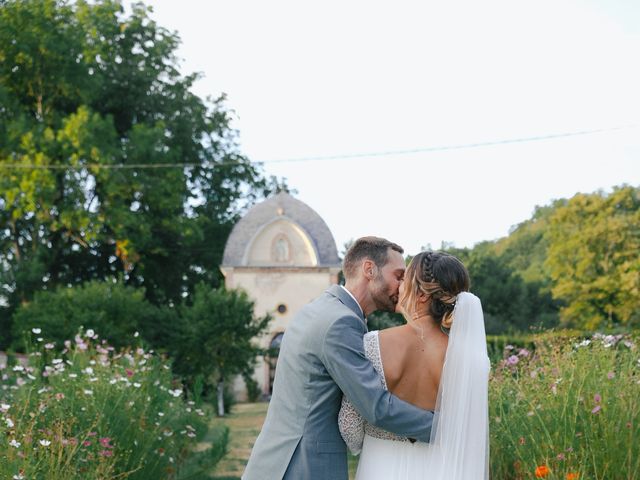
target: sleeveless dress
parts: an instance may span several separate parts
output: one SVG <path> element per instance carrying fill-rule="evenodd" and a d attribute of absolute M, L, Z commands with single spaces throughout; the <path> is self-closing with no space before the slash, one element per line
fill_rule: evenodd
<path fill-rule="evenodd" d="M 414 480 L 427 478 L 426 465 L 429 458 L 434 452 L 433 447 L 428 444 L 420 442 L 412 443 L 407 439 L 378 428 L 366 422 L 351 404 L 347 398 L 343 398 L 338 420 L 341 434 L 350 451 L 355 454 L 360 454 L 356 476 L 356 480 Z M 364 349 L 366 357 L 371 361 L 380 378 L 382 386 L 388 390 L 385 378 L 380 351 L 378 331 L 371 331 L 364 335 Z"/>

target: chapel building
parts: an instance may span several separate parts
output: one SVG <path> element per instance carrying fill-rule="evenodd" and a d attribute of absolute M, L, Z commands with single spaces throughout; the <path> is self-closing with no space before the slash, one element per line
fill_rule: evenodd
<path fill-rule="evenodd" d="M 334 238 L 325 222 L 311 207 L 287 193 L 281 192 L 251 208 L 247 213 L 234 227 L 226 243 L 221 270 L 225 278 L 225 286 L 230 289 L 240 288 L 245 290 L 255 303 L 255 316 L 262 316 L 269 312 L 273 318 L 267 334 L 257 340 L 263 348 L 278 348 L 288 324 L 294 314 L 303 306 L 319 295 L 331 285 L 337 283 L 341 265 Z M 270 396 L 272 388 L 277 358 L 259 358 L 253 375 L 265 397 Z M 245 386 L 238 381 L 234 387 L 237 399 L 246 398 Z"/>

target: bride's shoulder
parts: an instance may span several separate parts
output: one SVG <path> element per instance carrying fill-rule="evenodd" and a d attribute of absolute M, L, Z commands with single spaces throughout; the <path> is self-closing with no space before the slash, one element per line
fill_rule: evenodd
<path fill-rule="evenodd" d="M 382 330 L 377 331 L 379 336 L 381 336 L 387 338 L 392 338 L 396 337 L 400 335 L 404 335 L 405 328 L 405 325 L 399 325 L 392 327 L 386 328 Z"/>
<path fill-rule="evenodd" d="M 378 341 L 381 336 L 389 336 L 389 334 L 394 337 L 395 333 L 393 331 L 398 327 L 393 327 L 380 330 L 373 330 L 365 333 L 364 338 L 365 342 L 369 342 Z"/>

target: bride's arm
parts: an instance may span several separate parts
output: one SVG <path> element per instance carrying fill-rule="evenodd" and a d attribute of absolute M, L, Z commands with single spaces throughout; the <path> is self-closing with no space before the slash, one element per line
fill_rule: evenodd
<path fill-rule="evenodd" d="M 347 446 L 353 454 L 358 455 L 361 451 L 363 443 L 365 431 L 364 428 L 364 419 L 357 411 L 349 401 L 346 396 L 343 396 L 342 403 L 339 413 L 338 422 L 341 435 Z"/>

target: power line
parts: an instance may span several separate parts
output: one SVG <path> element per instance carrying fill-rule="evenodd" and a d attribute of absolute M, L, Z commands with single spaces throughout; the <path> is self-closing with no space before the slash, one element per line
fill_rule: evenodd
<path fill-rule="evenodd" d="M 0 168 L 11 169 L 30 169 L 53 170 L 78 170 L 95 168 L 98 169 L 151 169 L 166 168 L 189 167 L 204 167 L 203 164 L 195 163 L 159 163 L 137 164 L 103 164 L 89 163 L 91 164 L 71 165 L 60 165 L 62 164 L 50 165 L 20 164 L 0 164 Z M 221 162 L 214 165 L 219 166 L 223 164 L 231 165 L 231 162 Z"/>
<path fill-rule="evenodd" d="M 364 157 L 376 157 L 396 155 L 405 155 L 410 154 L 452 150 L 467 149 L 510 144 L 540 141 L 577 136 L 581 136 L 612 131 L 630 128 L 634 128 L 637 125 L 627 125 L 629 126 L 614 127 L 544 135 L 492 141 L 470 143 L 464 144 L 437 146 L 403 150 L 335 155 L 322 156 L 302 157 L 267 161 L 261 162 L 266 164 L 285 163 L 325 160 L 361 158 Z"/>
<path fill-rule="evenodd" d="M 404 155 L 476 148 L 551 140 L 570 137 L 583 136 L 631 128 L 635 128 L 636 124 L 624 126 L 586 130 L 508 139 L 460 144 L 436 146 L 399 150 L 318 156 L 297 157 L 281 159 L 254 161 L 253 163 L 266 165 L 274 164 L 347 159 Z M 157 163 L 135 164 L 100 164 L 94 163 L 79 165 L 47 165 L 25 164 L 6 164 L 0 163 L 0 169 L 80 170 L 85 169 L 108 169 L 112 170 L 127 169 L 191 168 L 196 167 L 205 169 L 210 168 L 217 168 L 223 166 L 239 166 L 238 161 L 230 161 L 212 162 L 210 166 L 200 163 Z"/>

